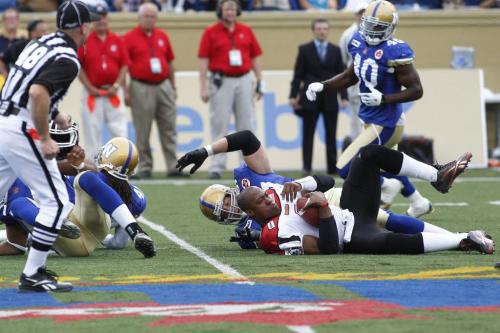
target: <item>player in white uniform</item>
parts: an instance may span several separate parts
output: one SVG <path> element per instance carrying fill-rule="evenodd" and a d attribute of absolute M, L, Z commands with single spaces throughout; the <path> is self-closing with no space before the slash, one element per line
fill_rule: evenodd
<path fill-rule="evenodd" d="M 411 254 L 456 249 L 473 249 L 488 254 L 494 253 L 494 242 L 482 231 L 472 231 L 467 234 L 437 233 L 422 232 L 411 235 L 394 233 L 383 229 L 375 224 L 380 196 L 379 174 L 381 169 L 396 174 L 403 174 L 427 180 L 440 192 L 447 193 L 454 179 L 466 168 L 471 157 L 471 153 L 466 153 L 456 160 L 436 169 L 415 160 L 401 153 L 382 146 L 370 145 L 361 149 L 359 155 L 354 160 L 349 175 L 344 184 L 339 206 L 348 210 L 332 209 L 322 192 L 312 192 L 305 207 L 315 207 L 319 209 L 319 228 L 317 233 L 297 217 L 292 206 L 288 206 L 280 197 L 293 198 L 299 187 L 285 185 L 284 193 L 271 194 L 257 187 L 248 187 L 237 196 L 238 206 L 250 216 L 264 226 L 263 235 L 266 230 L 277 232 L 277 246 L 286 254 L 335 254 L 343 251 L 349 253 L 390 254 Z M 350 225 L 355 222 L 351 232 Z M 268 238 L 263 236 L 261 242 Z M 342 225 L 347 226 L 342 231 Z"/>

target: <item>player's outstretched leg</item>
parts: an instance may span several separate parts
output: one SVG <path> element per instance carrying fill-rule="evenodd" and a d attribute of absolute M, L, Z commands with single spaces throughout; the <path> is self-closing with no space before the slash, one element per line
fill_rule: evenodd
<path fill-rule="evenodd" d="M 469 152 L 466 152 L 455 160 L 444 165 L 435 164 L 434 166 L 438 171 L 437 180 L 431 183 L 439 192 L 443 193 L 447 193 L 456 177 L 458 177 L 467 167 L 473 155 Z"/>

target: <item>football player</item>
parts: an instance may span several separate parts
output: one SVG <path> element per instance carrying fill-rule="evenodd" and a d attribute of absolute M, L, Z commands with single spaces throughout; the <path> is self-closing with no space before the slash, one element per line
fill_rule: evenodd
<path fill-rule="evenodd" d="M 359 112 L 359 117 L 365 125 L 362 132 L 348 147 L 338 159 L 337 166 L 340 176 L 346 179 L 353 157 L 357 155 L 361 147 L 371 144 L 383 145 L 391 148 L 396 146 L 400 140 L 404 128 L 405 118 L 402 109 L 402 103 L 416 100 L 422 97 L 423 91 L 419 76 L 413 64 L 414 60 L 414 52 L 406 42 L 393 38 L 394 32 L 398 23 L 398 15 L 393 4 L 384 0 L 375 0 L 368 5 L 361 19 L 359 30 L 352 38 L 349 44 L 348 49 L 353 59 L 353 63 L 342 73 L 326 81 L 310 83 L 306 92 L 307 99 L 314 101 L 317 95 L 325 88 L 342 89 L 360 82 L 360 90 L 361 106 Z M 429 200 L 421 196 L 406 176 L 399 176 L 395 179 L 381 178 L 382 194 L 382 202 L 387 208 L 399 191 L 411 202 L 407 214 L 416 217 L 432 212 L 433 208 Z M 395 175 L 383 174 L 388 178 Z"/>
<path fill-rule="evenodd" d="M 127 183 L 128 176 L 133 173 L 138 161 L 136 146 L 125 138 L 114 138 L 102 147 L 96 158 L 98 172 L 85 171 L 78 174 L 74 179 L 66 178 L 68 191 L 75 204 L 73 211 L 69 214 L 69 219 L 83 230 L 82 234 L 73 239 L 63 238 L 58 238 L 54 245 L 54 249 L 60 254 L 66 256 L 87 256 L 98 246 L 101 241 L 109 248 L 120 248 L 126 246 L 128 235 L 133 240 L 136 248 L 147 258 L 155 255 L 155 251 L 153 241 L 141 228 L 134 219 L 145 210 L 146 202 L 144 194 L 136 187 Z M 19 198 L 11 202 L 9 209 L 10 215 L 29 224 L 33 223 L 38 211 L 35 203 L 26 198 Z M 118 225 L 117 232 L 113 237 L 109 235 L 111 220 Z M 78 166 L 83 169 L 82 163 Z"/>
<path fill-rule="evenodd" d="M 245 189 L 237 197 L 238 206 L 250 216 L 263 226 L 260 242 L 263 249 L 268 253 L 276 253 L 292 255 L 305 254 L 336 254 L 343 253 L 386 254 L 414 254 L 457 249 L 468 250 L 473 249 L 486 254 L 492 254 L 495 249 L 493 241 L 482 231 L 472 231 L 466 234 L 420 232 L 412 235 L 391 232 L 377 226 L 376 220 L 379 208 L 380 190 L 379 175 L 381 169 L 397 175 L 402 174 L 429 181 L 439 192 L 447 193 L 455 178 L 465 170 L 472 155 L 467 152 L 456 160 L 437 168 L 417 161 L 397 151 L 378 145 L 369 145 L 360 149 L 359 155 L 354 158 L 348 177 L 344 183 L 340 201 L 340 208 L 330 204 L 322 192 L 311 192 L 305 195 L 310 199 L 300 211 L 296 205 L 296 198 L 292 201 L 283 199 L 293 197 L 299 188 L 284 186 L 282 191 L 274 189 L 265 190 L 252 186 Z M 301 212 L 308 208 L 318 208 L 319 227 L 306 222 Z"/>
<path fill-rule="evenodd" d="M 210 145 L 187 153 L 178 160 L 177 167 L 182 169 L 191 164 L 195 164 L 189 172 L 194 173 L 203 163 L 209 154 L 216 154 L 239 150 L 243 151 L 244 164 L 234 170 L 234 177 L 238 190 L 223 185 L 215 184 L 206 188 L 200 198 L 200 208 L 203 214 L 208 218 L 222 224 L 240 223 L 235 230 L 236 236 L 230 239 L 237 242 L 244 249 L 253 249 L 258 247 L 254 240 L 258 240 L 260 225 L 241 212 L 236 202 L 236 195 L 246 187 L 255 186 L 265 189 L 280 187 L 287 182 L 290 187 L 292 181 L 309 190 L 316 190 L 324 192 L 329 202 L 339 208 L 340 202 L 340 197 L 342 189 L 333 187 L 334 183 L 331 177 L 318 175 L 296 180 L 276 174 L 271 168 L 269 159 L 264 147 L 251 131 L 246 130 L 234 133 L 222 138 Z M 409 216 L 396 214 L 379 209 L 377 217 L 377 224 L 381 227 L 394 232 L 412 234 L 420 232 L 449 233 L 447 230 Z"/>

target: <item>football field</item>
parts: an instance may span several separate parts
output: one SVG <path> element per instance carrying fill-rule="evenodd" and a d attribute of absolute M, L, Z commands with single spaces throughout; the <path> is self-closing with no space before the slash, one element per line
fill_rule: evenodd
<path fill-rule="evenodd" d="M 63 281 L 72 281 L 75 287 L 74 292 L 63 294 L 22 294 L 17 292 L 16 284 L 25 261 L 25 256 L 1 257 L 0 274 L 0 332 L 179 332 L 385 332 L 498 332 L 500 327 L 500 270 L 493 267 L 500 259 L 500 255 L 452 251 L 413 256 L 385 255 L 283 256 L 267 255 L 260 250 L 242 250 L 229 240 L 234 227 L 219 225 L 204 218 L 198 208 L 198 196 L 209 183 L 205 173 L 186 181 L 168 181 L 162 178 L 137 182 L 148 198 L 148 206 L 142 220 L 147 231 L 157 243 L 157 257 L 146 259 L 130 245 L 124 250 L 98 249 L 88 258 L 65 258 L 50 256 L 47 267 L 58 273 Z M 454 185 L 449 194 L 439 194 L 431 185 L 421 182 L 415 183 L 420 192 L 434 203 L 435 212 L 423 219 L 452 231 L 486 230 L 497 242 L 500 238 L 500 172 L 491 170 L 468 170 Z M 408 206 L 400 196 L 391 209 L 402 214 Z M 229 172 L 223 182 L 229 185 L 231 181 Z"/>

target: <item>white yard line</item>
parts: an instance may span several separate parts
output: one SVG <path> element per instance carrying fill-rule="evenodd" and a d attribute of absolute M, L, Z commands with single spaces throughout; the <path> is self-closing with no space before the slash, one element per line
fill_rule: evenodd
<path fill-rule="evenodd" d="M 432 206 L 437 207 L 437 206 L 456 207 L 464 207 L 469 205 L 469 203 L 465 202 L 432 202 Z M 401 207 L 410 205 L 408 204 L 410 203 L 393 203 L 391 206 Z"/>
<path fill-rule="evenodd" d="M 314 329 L 310 326 L 300 325 L 301 326 L 295 325 L 290 325 L 286 327 L 291 331 L 297 333 L 315 333 Z"/>
<path fill-rule="evenodd" d="M 138 222 L 142 223 L 146 225 L 155 231 L 163 235 L 168 239 L 176 244 L 183 249 L 195 255 L 201 259 L 205 261 L 211 265 L 219 271 L 231 279 L 238 280 L 234 283 L 241 284 L 251 284 L 251 285 L 255 284 L 246 277 L 233 268 L 228 265 L 222 263 L 207 254 L 201 250 L 193 246 L 170 231 L 168 230 L 162 225 L 157 224 L 143 217 L 138 218 Z"/>

